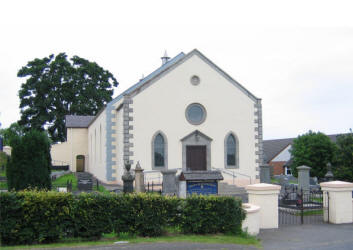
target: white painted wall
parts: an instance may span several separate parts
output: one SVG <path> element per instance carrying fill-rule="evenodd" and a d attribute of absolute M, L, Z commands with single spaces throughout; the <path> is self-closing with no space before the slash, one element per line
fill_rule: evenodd
<path fill-rule="evenodd" d="M 272 162 L 284 161 L 285 162 L 289 160 L 290 160 L 291 156 L 290 150 L 292 146 L 290 145 L 289 145 L 284 149 L 274 158 L 273 158 Z"/>
<path fill-rule="evenodd" d="M 242 223 L 242 230 L 250 234 L 251 235 L 258 235 L 260 230 L 260 222 L 261 218 L 260 213 L 260 206 L 248 203 L 243 203 L 243 209 L 245 210 L 246 216 L 246 217 Z"/>
<path fill-rule="evenodd" d="M 87 164 L 88 148 L 88 129 L 86 128 L 68 128 L 67 131 L 67 142 L 69 146 L 71 154 L 70 159 L 70 170 L 75 172 L 76 170 L 76 157 L 79 155 L 84 155 L 85 157 L 85 164 Z"/>
<path fill-rule="evenodd" d="M 224 168 L 224 138 L 231 131 L 235 133 L 239 140 L 239 162 L 240 168 L 234 171 L 251 176 L 254 181 L 257 174 L 256 167 L 258 167 L 255 143 L 255 114 L 254 101 L 198 57 L 193 56 L 134 97 L 132 106 L 133 110 L 133 145 L 133 157 L 134 162 L 140 161 L 142 168 L 148 170 L 152 169 L 151 139 L 155 132 L 160 130 L 167 136 L 168 144 L 168 169 L 182 168 L 182 146 L 180 139 L 197 129 L 213 139 L 211 146 L 211 166 L 217 168 Z M 203 105 L 207 111 L 207 117 L 204 123 L 198 126 L 192 125 L 185 119 L 185 110 L 188 105 L 195 102 Z M 202 82 L 197 86 L 190 84 L 190 78 L 194 75 L 198 75 Z M 236 181 L 241 181 L 242 177 L 238 177 Z M 225 179 L 231 177 L 224 175 Z"/>
<path fill-rule="evenodd" d="M 102 111 L 94 121 L 88 128 L 88 145 L 89 155 L 88 159 L 89 163 L 87 171 L 88 171 L 98 178 L 100 180 L 105 181 L 106 179 L 106 122 L 106 110 Z"/>
<path fill-rule="evenodd" d="M 67 162 L 70 166 L 70 170 L 74 172 L 76 171 L 76 156 L 81 155 L 85 155 L 85 164 L 87 164 L 88 150 L 88 132 L 87 128 L 67 128 L 67 141 L 59 144 L 52 145 L 51 150 L 51 156 L 52 160 L 59 161 Z"/>
<path fill-rule="evenodd" d="M 248 185 L 246 188 L 248 195 L 249 203 L 256 205 L 260 207 L 260 229 L 278 228 L 278 196 L 281 188 L 279 185 L 275 185 L 263 183 L 258 183 L 260 184 Z"/>
<path fill-rule="evenodd" d="M 353 212 L 352 197 L 353 183 L 346 182 L 340 181 L 332 181 L 328 182 L 319 183 L 324 193 L 324 207 L 328 204 L 329 208 L 324 210 L 324 220 L 334 224 L 351 223 L 353 222 Z M 327 191 L 329 194 L 329 200 L 326 194 Z"/>
<path fill-rule="evenodd" d="M 71 153 L 70 151 L 71 147 L 69 143 L 67 142 L 61 142 L 63 143 L 59 143 L 51 145 L 51 156 L 53 164 L 66 165 L 70 165 L 71 161 Z"/>

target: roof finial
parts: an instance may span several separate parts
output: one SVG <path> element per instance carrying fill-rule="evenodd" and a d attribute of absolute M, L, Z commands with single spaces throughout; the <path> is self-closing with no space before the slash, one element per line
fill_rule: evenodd
<path fill-rule="evenodd" d="M 163 65 L 168 62 L 168 59 L 169 61 L 170 57 L 168 57 L 166 49 L 163 57 L 161 57 L 162 61 L 162 65 Z"/>

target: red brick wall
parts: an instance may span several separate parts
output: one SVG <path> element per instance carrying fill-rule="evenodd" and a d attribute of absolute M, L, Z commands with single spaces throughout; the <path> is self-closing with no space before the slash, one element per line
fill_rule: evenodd
<path fill-rule="evenodd" d="M 272 161 L 268 164 L 273 167 L 273 175 L 279 175 L 284 174 L 284 167 L 283 167 L 286 162 L 287 161 L 280 161 L 272 162 Z"/>

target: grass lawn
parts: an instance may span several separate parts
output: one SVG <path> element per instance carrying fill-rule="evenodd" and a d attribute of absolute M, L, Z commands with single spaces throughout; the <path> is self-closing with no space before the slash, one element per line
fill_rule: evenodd
<path fill-rule="evenodd" d="M 76 191 L 78 190 L 77 179 L 75 175 L 75 174 L 72 173 L 61 176 L 54 181 L 52 183 L 53 187 L 64 187 L 67 185 L 67 181 L 72 181 L 72 191 Z M 97 187 L 94 183 L 93 187 L 93 191 L 96 191 L 104 193 L 109 193 L 109 192 L 104 186 L 100 185 Z"/>
<path fill-rule="evenodd" d="M 157 243 L 180 242 L 205 243 L 222 244 L 231 244 L 248 245 L 252 245 L 256 247 L 261 247 L 260 241 L 255 237 L 244 234 L 239 236 L 219 234 L 207 235 L 190 235 L 176 234 L 157 237 L 137 237 L 126 235 L 122 235 L 119 237 L 117 237 L 113 234 L 104 235 L 102 239 L 97 241 L 85 241 L 81 239 L 70 238 L 58 243 L 24 246 L 3 247 L 0 249 L 22 249 L 39 248 L 72 247 L 81 247 L 88 246 L 107 245 L 114 244 L 114 242 L 121 241 L 127 241 L 131 244 L 146 243 Z"/>
<path fill-rule="evenodd" d="M 5 182 L 1 181 L 0 184 L 0 190 L 7 190 L 8 188 L 6 180 Z"/>
<path fill-rule="evenodd" d="M 76 176 L 72 173 L 71 174 L 67 174 L 62 176 L 58 178 L 54 181 L 52 183 L 53 187 L 64 187 L 66 186 L 68 181 L 72 181 L 72 191 L 77 191 L 77 180 Z"/>
<path fill-rule="evenodd" d="M 98 190 L 96 185 L 93 185 L 93 191 L 101 192 L 102 193 L 109 194 L 110 193 L 104 186 L 100 185 L 98 186 Z"/>
<path fill-rule="evenodd" d="M 271 178 L 271 183 L 274 184 L 280 184 L 280 183 L 279 179 L 273 178 Z M 298 184 L 298 181 L 296 180 L 289 180 L 289 184 Z"/>

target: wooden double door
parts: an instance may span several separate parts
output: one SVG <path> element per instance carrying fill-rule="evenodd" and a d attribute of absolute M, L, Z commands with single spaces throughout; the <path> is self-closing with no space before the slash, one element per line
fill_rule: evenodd
<path fill-rule="evenodd" d="M 206 171 L 207 169 L 207 153 L 206 146 L 202 146 L 196 145 L 198 146 L 186 146 L 186 167 L 188 171 Z"/>

